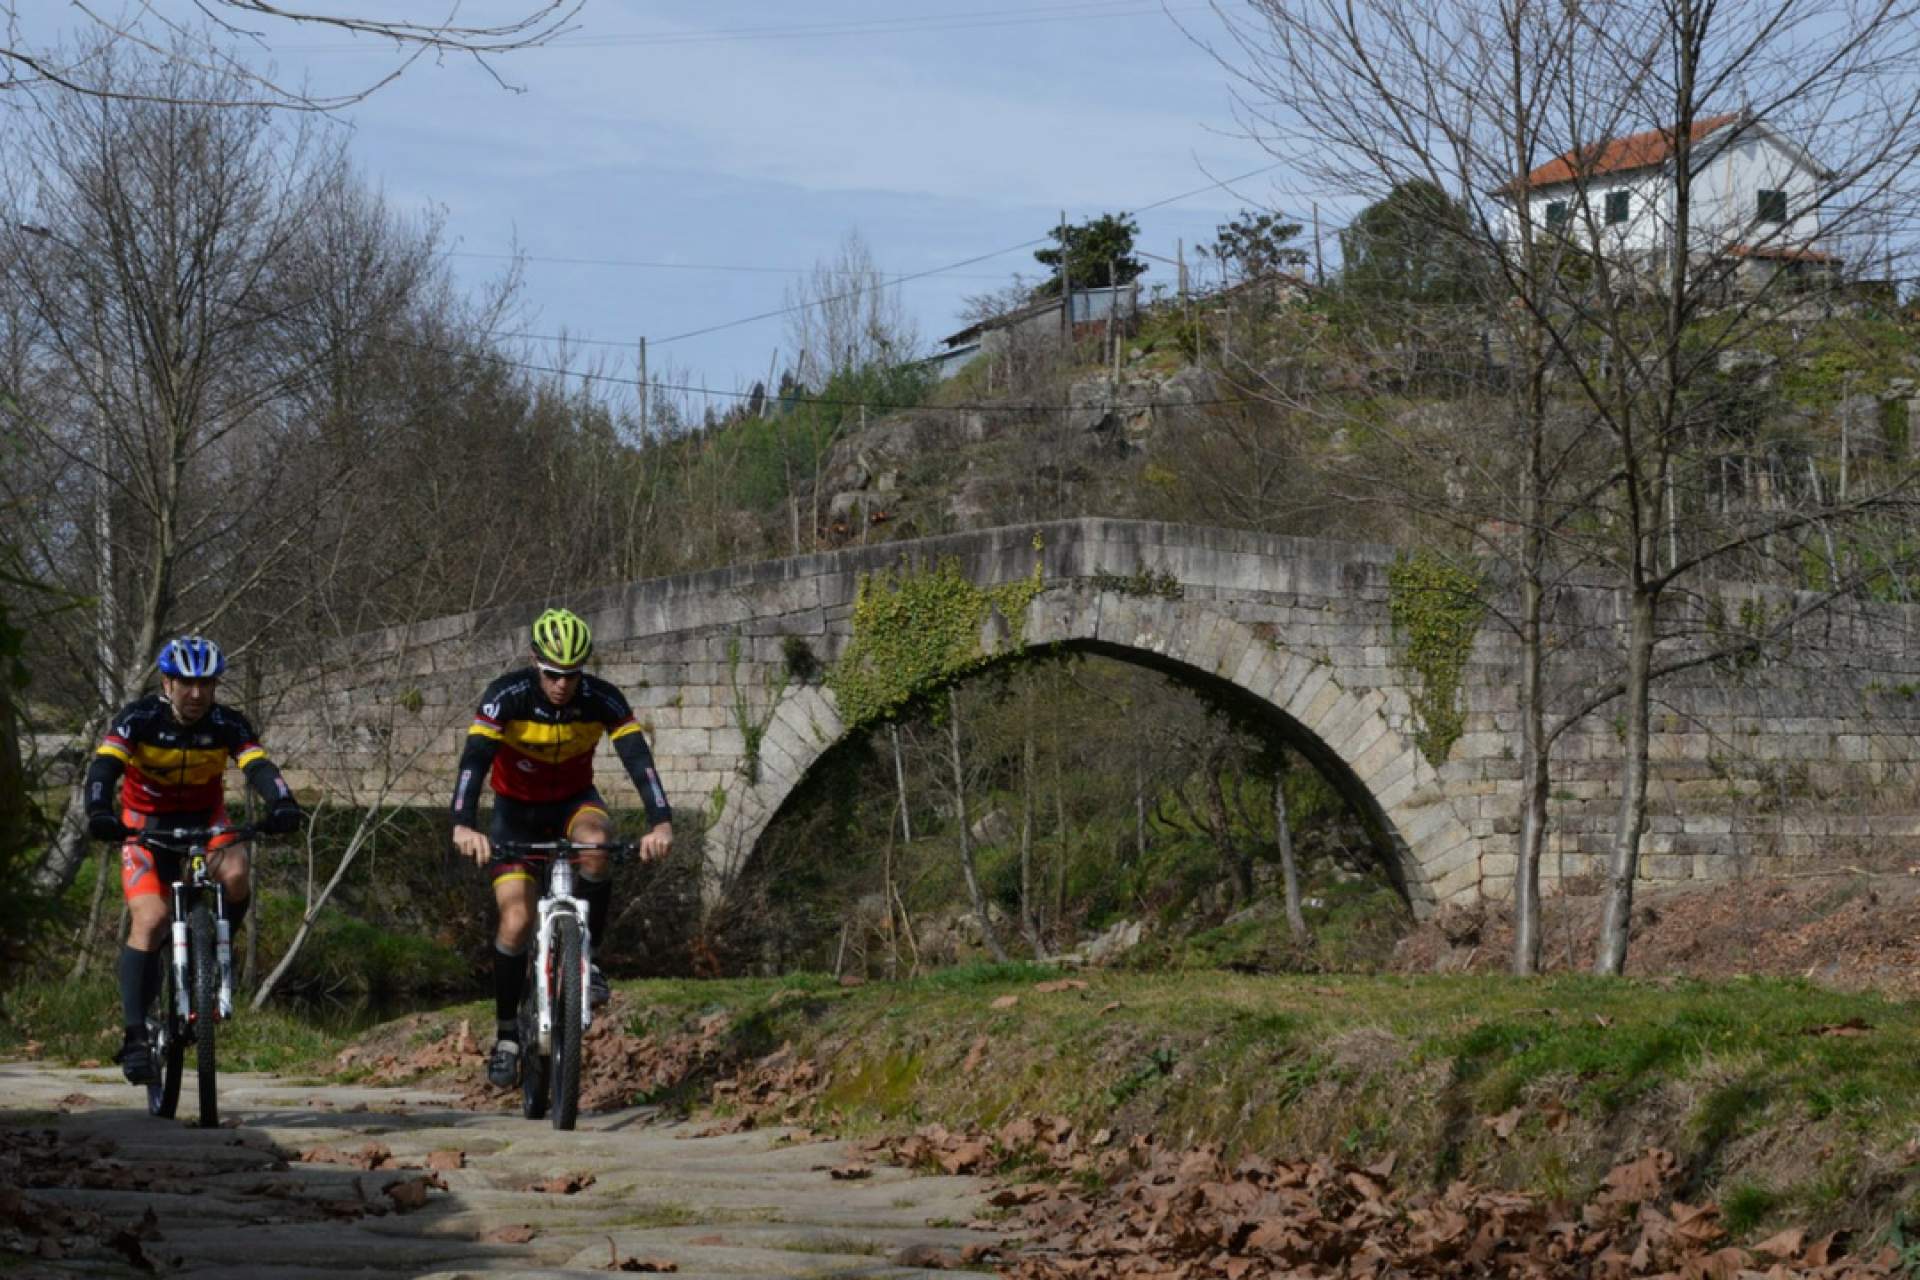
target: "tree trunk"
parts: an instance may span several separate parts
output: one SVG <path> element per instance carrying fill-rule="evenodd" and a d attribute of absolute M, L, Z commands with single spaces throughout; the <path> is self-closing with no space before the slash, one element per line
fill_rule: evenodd
<path fill-rule="evenodd" d="M 1023 745 L 1020 851 L 1020 904 L 1021 926 L 1035 959 L 1045 959 L 1047 954 L 1032 906 L 1033 780 L 1035 747 L 1030 724 L 1026 728 Z"/>
<path fill-rule="evenodd" d="M 1055 811 L 1057 843 L 1057 858 L 1055 868 L 1053 929 L 1052 936 L 1057 940 L 1061 939 L 1067 914 L 1067 869 L 1069 857 L 1069 835 L 1064 812 L 1063 755 L 1056 723 L 1053 739 L 1053 794 Z"/>
<path fill-rule="evenodd" d="M 83 977 L 87 971 L 96 942 L 107 881 L 110 873 L 113 849 L 111 845 L 102 845 L 100 865 L 86 921 L 78 936 L 75 959 L 68 976 L 71 982 Z"/>
<path fill-rule="evenodd" d="M 1235 847 L 1228 817 L 1220 774 L 1223 762 L 1217 755 L 1209 760 L 1205 771 L 1208 823 L 1221 858 L 1231 876 L 1237 904 L 1242 907 L 1252 904 L 1254 894 L 1253 870 L 1251 855 Z"/>
<path fill-rule="evenodd" d="M 286 951 L 255 993 L 250 1006 L 256 1011 L 262 1009 L 295 960 L 332 895 L 354 863 L 358 855 L 380 828 L 393 819 L 390 815 L 381 819 L 376 809 L 366 809 L 362 815 L 333 874 L 316 895 L 310 889 L 307 909 Z M 307 840 L 311 857 L 313 834 L 309 826 Z"/>
<path fill-rule="evenodd" d="M 882 863 L 882 906 L 885 913 L 888 953 L 886 969 L 887 981 L 897 980 L 899 968 L 899 938 L 894 918 L 894 893 L 893 855 L 895 846 L 895 828 L 890 816 Z"/>
<path fill-rule="evenodd" d="M 1657 598 L 1637 589 L 1631 600 L 1625 689 L 1626 723 L 1619 808 L 1609 868 L 1609 880 L 1595 973 L 1617 976 L 1623 973 L 1630 939 L 1632 901 L 1642 833 L 1645 824 L 1649 736 L 1650 676 Z"/>
<path fill-rule="evenodd" d="M 1136 751 L 1134 774 L 1134 796 L 1135 854 L 1137 862 L 1144 863 L 1146 854 L 1147 808 L 1143 756 Z"/>
<path fill-rule="evenodd" d="M 26 849 L 30 833 L 30 808 L 24 768 L 20 751 L 14 700 L 13 674 L 16 668 L 13 657 L 0 657 L 0 864 L 12 866 L 12 857 Z M 0 613 L 0 638 L 12 638 L 4 613 Z"/>
<path fill-rule="evenodd" d="M 966 805 L 966 786 L 961 744 L 961 720 L 956 692 L 949 689 L 949 721 L 952 771 L 954 784 L 959 856 L 972 907 L 979 922 L 984 942 L 996 962 L 1006 963 L 1007 955 L 994 930 L 986 899 L 978 878 L 970 839 L 969 822 Z"/>
<path fill-rule="evenodd" d="M 910 845 L 913 839 L 911 831 L 910 812 L 899 726 L 893 723 L 889 728 L 899 805 L 902 841 L 903 845 Z"/>
<path fill-rule="evenodd" d="M 1540 576 L 1544 551 L 1544 534 L 1538 524 L 1538 503 L 1530 500 L 1525 532 L 1527 543 L 1522 584 L 1520 711 L 1522 721 L 1519 841 L 1513 890 L 1515 930 L 1512 964 L 1514 974 L 1524 976 L 1539 973 L 1541 961 L 1541 911 L 1539 869 L 1545 839 L 1549 782 L 1549 745 L 1545 734 L 1543 660 L 1543 594 Z M 1529 443 L 1530 452 L 1539 450 L 1537 431 Z"/>
<path fill-rule="evenodd" d="M 1276 773 L 1273 790 L 1273 801 L 1277 848 L 1282 868 L 1286 915 L 1293 940 L 1298 944 L 1307 944 L 1309 936 L 1302 908 L 1296 856 L 1286 804 L 1284 785 L 1285 773 Z"/>

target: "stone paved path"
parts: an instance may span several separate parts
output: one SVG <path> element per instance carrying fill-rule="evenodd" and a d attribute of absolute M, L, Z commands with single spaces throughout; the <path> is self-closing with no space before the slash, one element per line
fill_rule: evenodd
<path fill-rule="evenodd" d="M 784 1130 L 696 1138 L 700 1125 L 658 1122 L 647 1108 L 585 1116 L 571 1134 L 517 1116 L 451 1110 L 452 1095 L 421 1090 L 305 1085 L 265 1075 L 222 1075 L 221 1110 L 234 1127 L 203 1130 L 147 1117 L 143 1099 L 113 1073 L 0 1062 L 0 1124 L 16 1132 L 54 1130 L 62 1147 L 94 1144 L 92 1186 L 28 1188 L 33 1203 L 91 1211 L 115 1227 L 134 1225 L 151 1206 L 160 1235 L 143 1246 L 165 1274 L 298 1280 L 359 1275 L 545 1277 L 607 1274 L 611 1257 L 674 1264 L 681 1278 L 986 1276 L 988 1270 L 923 1270 L 914 1254 L 996 1241 L 994 1233 L 965 1226 L 986 1212 L 984 1183 L 971 1178 L 918 1176 L 880 1164 L 859 1180 L 835 1180 L 828 1171 L 855 1160 L 842 1142 L 792 1141 Z M 320 1145 L 355 1152 L 371 1141 L 386 1145 L 400 1162 L 424 1164 L 432 1151 L 462 1150 L 466 1167 L 444 1171 L 419 1208 L 395 1208 L 388 1185 L 421 1178 L 425 1171 L 297 1162 L 298 1153 Z M 91 1240 L 67 1240 L 60 1260 L 0 1258 L 8 1276 L 134 1275 L 143 1273 Z M 565 1195 L 526 1190 L 536 1180 L 591 1173 L 592 1185 Z M 489 1232 L 526 1224 L 538 1230 L 527 1243 L 485 1242 Z M 190 1075 L 180 1110 L 193 1110 Z"/>

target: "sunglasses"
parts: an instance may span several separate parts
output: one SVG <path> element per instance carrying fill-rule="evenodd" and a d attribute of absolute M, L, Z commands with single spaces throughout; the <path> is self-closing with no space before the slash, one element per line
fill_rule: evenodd
<path fill-rule="evenodd" d="M 539 672 L 542 677 L 555 682 L 561 682 L 578 678 L 584 673 L 579 669 L 562 669 L 537 664 Z"/>

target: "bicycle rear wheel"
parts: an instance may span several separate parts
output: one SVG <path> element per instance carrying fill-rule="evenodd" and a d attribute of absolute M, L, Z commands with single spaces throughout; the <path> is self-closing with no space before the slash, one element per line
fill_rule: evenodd
<path fill-rule="evenodd" d="M 218 1125 L 218 1110 L 215 1041 L 218 1012 L 218 975 L 214 916 L 207 902 L 203 900 L 195 905 L 189 917 L 189 949 L 192 990 L 192 1023 L 196 1052 L 196 1067 L 200 1110 L 199 1127 L 212 1128 Z"/>
<path fill-rule="evenodd" d="M 549 1057 L 541 1052 L 538 1035 L 538 992 L 535 985 L 546 981 L 546 976 L 538 971 L 533 962 L 537 948 L 529 951 L 527 986 L 520 1010 L 521 1076 L 523 1114 L 525 1118 L 537 1120 L 546 1117 L 550 1101 L 551 1063 Z"/>
<path fill-rule="evenodd" d="M 148 1102 L 150 1115 L 171 1120 L 176 1115 L 184 1068 L 185 1044 L 185 1028 L 178 1016 L 178 984 L 169 948 L 164 953 L 164 971 L 159 1011 L 148 1019 L 149 1041 L 158 1060 L 159 1077 L 148 1084 Z"/>
<path fill-rule="evenodd" d="M 576 1125 L 581 1077 L 583 974 L 580 922 L 570 914 L 557 917 L 554 951 L 556 958 L 552 1072 L 553 1081 L 552 1124 L 556 1130 L 572 1130 Z"/>

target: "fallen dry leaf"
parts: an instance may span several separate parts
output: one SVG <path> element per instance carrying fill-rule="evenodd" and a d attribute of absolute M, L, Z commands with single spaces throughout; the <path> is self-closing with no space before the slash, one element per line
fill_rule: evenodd
<path fill-rule="evenodd" d="M 554 1175 L 531 1183 L 527 1188 L 530 1191 L 549 1194 L 571 1195 L 593 1185 L 596 1180 L 594 1173 L 582 1171 L 569 1174 Z"/>
<path fill-rule="evenodd" d="M 446 1184 L 435 1173 L 422 1176 L 403 1178 L 388 1184 L 384 1189 L 384 1194 L 394 1202 L 395 1207 L 402 1212 L 423 1207 L 427 1203 L 429 1188 L 446 1189 Z"/>
<path fill-rule="evenodd" d="M 873 1170 L 871 1165 L 855 1163 L 832 1168 L 828 1170 L 831 1179 L 844 1181 L 865 1179 L 871 1177 Z"/>
<path fill-rule="evenodd" d="M 990 1002 L 990 1007 L 997 1010 L 1012 1008 L 1018 1004 L 1019 996 L 1012 994 L 1008 994 L 999 997 Z"/>
<path fill-rule="evenodd" d="M 524 1244 L 533 1240 L 539 1233 L 531 1224 L 501 1225 L 485 1232 L 478 1238 L 484 1243 Z"/>
<path fill-rule="evenodd" d="M 1754 1246 L 1754 1251 L 1783 1261 L 1792 1259 L 1801 1253 L 1805 1245 L 1806 1233 L 1804 1229 L 1792 1228 L 1777 1233 Z"/>
<path fill-rule="evenodd" d="M 1037 993 L 1053 993 L 1072 990 L 1086 990 L 1089 984 L 1085 980 L 1075 979 L 1059 979 L 1036 983 L 1032 989 Z"/>
<path fill-rule="evenodd" d="M 969 1075 L 974 1073 L 984 1058 L 990 1042 L 989 1037 L 983 1034 L 975 1039 L 962 1065 L 962 1073 Z"/>
<path fill-rule="evenodd" d="M 427 1158 L 426 1167 L 431 1170 L 442 1171 L 458 1170 L 465 1167 L 466 1159 L 464 1151 L 453 1149 L 443 1149 L 430 1152 Z"/>
<path fill-rule="evenodd" d="M 1483 1117 L 1481 1123 L 1493 1132 L 1496 1137 L 1502 1141 L 1509 1140 L 1526 1112 L 1523 1107 L 1515 1107 L 1497 1116 Z"/>
<path fill-rule="evenodd" d="M 1850 1037 L 1866 1035 L 1875 1028 L 1858 1015 L 1839 1023 L 1822 1025 L 1805 1029 L 1802 1034 L 1813 1036 Z"/>

